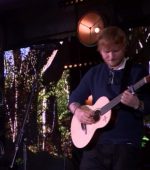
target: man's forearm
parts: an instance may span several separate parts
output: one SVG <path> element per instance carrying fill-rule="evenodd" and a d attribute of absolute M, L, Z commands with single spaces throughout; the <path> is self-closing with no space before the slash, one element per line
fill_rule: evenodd
<path fill-rule="evenodd" d="M 70 111 L 74 114 L 75 114 L 76 110 L 81 106 L 80 103 L 76 102 L 74 102 L 70 104 L 68 108 L 69 108 Z"/>

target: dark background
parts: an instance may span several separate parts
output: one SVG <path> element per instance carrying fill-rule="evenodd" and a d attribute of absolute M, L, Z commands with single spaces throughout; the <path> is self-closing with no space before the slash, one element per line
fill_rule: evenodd
<path fill-rule="evenodd" d="M 79 18 L 85 13 L 90 10 L 98 10 L 105 18 L 108 25 L 117 25 L 126 28 L 140 26 L 150 26 L 150 1 L 148 0 L 92 0 L 0 0 L 0 41 L 1 49 L 9 49 L 13 48 L 26 46 L 43 42 L 52 42 L 59 39 L 69 38 L 76 35 L 76 26 Z"/>

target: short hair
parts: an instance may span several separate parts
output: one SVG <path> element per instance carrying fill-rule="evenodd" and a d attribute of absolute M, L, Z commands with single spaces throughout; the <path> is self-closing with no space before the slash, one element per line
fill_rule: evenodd
<path fill-rule="evenodd" d="M 101 32 L 99 36 L 97 44 L 97 48 L 98 50 L 102 47 L 106 47 L 110 48 L 113 43 L 113 45 L 117 45 L 126 46 L 127 44 L 127 38 L 125 32 L 120 28 L 116 26 L 110 26 L 105 28 L 101 31 Z"/>

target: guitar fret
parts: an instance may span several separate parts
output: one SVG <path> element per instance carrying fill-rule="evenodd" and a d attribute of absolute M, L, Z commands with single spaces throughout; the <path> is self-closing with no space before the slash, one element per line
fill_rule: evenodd
<path fill-rule="evenodd" d="M 133 86 L 133 88 L 135 91 L 141 87 L 146 83 L 145 79 L 144 78 L 142 79 Z"/>

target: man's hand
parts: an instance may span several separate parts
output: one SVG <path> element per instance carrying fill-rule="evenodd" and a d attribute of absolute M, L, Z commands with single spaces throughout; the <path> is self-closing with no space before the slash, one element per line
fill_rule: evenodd
<path fill-rule="evenodd" d="M 93 118 L 94 111 L 89 108 L 88 106 L 84 105 L 81 106 L 79 103 L 75 102 L 74 102 L 70 104 L 69 107 L 70 111 L 76 116 L 81 123 L 87 124 L 91 124 L 95 122 Z"/>
<path fill-rule="evenodd" d="M 135 109 L 139 109 L 138 108 L 140 104 L 140 101 L 137 96 L 136 94 L 133 94 L 127 90 L 125 90 L 122 95 L 121 98 L 121 103 L 125 104 L 126 105 Z"/>
<path fill-rule="evenodd" d="M 94 112 L 85 105 L 81 106 L 80 107 L 76 109 L 75 114 L 75 115 L 81 123 L 87 124 L 91 124 L 95 123 L 95 119 L 94 121 L 93 116 Z"/>

